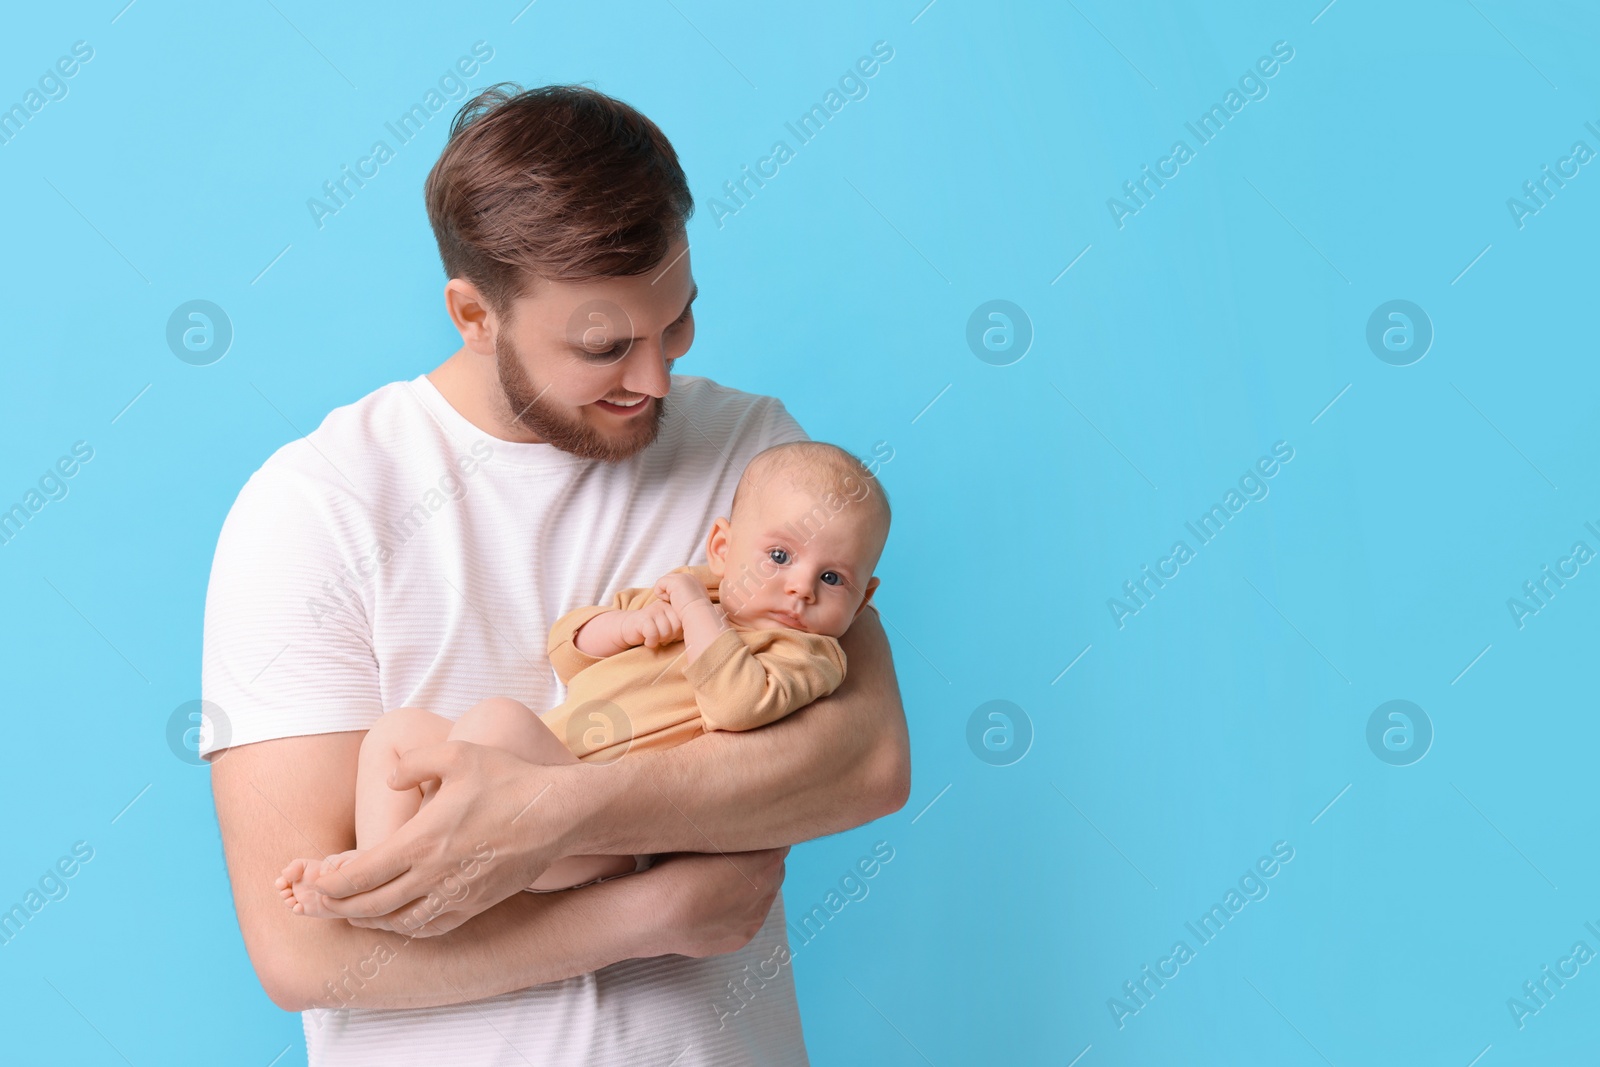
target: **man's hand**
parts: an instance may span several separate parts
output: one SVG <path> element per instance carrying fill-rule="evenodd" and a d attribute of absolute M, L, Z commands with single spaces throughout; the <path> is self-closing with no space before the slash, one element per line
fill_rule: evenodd
<path fill-rule="evenodd" d="M 736 951 L 750 942 L 764 923 L 785 876 L 785 858 L 790 849 L 786 847 L 739 853 L 677 853 L 659 858 L 650 870 L 618 880 L 649 893 L 652 913 L 659 916 L 662 938 L 658 953 L 705 957 Z"/>
<path fill-rule="evenodd" d="M 390 784 L 409 789 L 428 779 L 441 782 L 433 799 L 388 840 L 316 882 L 329 911 L 348 918 L 351 925 L 423 937 L 446 933 L 529 885 L 555 859 L 568 854 L 558 827 L 566 823 L 552 798 L 577 789 L 569 774 L 585 767 L 532 765 L 494 748 L 458 741 L 408 751 Z M 661 858 L 651 870 L 624 879 L 649 896 L 641 911 L 651 916 L 656 934 L 640 955 L 676 954 L 703 957 L 735 951 L 748 943 L 764 922 L 782 882 L 788 846 L 740 853 L 680 853 Z M 465 857 L 445 852 L 436 838 L 445 832 L 455 841 L 481 842 Z M 534 796 L 519 816 L 514 801 L 501 802 L 502 797 Z"/>
<path fill-rule="evenodd" d="M 642 645 L 652 648 L 671 643 L 682 639 L 683 633 L 682 623 L 677 609 L 671 604 L 663 600 L 658 600 L 640 609 L 616 612 L 618 619 L 618 632 L 620 639 L 630 647 Z"/>
<path fill-rule="evenodd" d="M 324 896 L 325 909 L 355 925 L 421 937 L 444 934 L 531 884 L 555 860 L 571 853 L 567 842 L 577 823 L 578 774 L 594 769 L 581 764 L 559 766 L 528 763 L 503 750 L 460 740 L 412 749 L 403 756 L 389 783 L 393 789 L 411 789 L 436 780 L 438 789 L 422 809 L 388 839 L 334 871 L 319 873 L 309 884 Z"/>
<path fill-rule="evenodd" d="M 841 639 L 851 668 L 839 690 L 764 728 L 737 734 L 714 732 L 672 749 L 634 753 L 612 765 L 531 765 L 502 751 L 457 741 L 412 750 L 403 756 L 393 784 L 404 789 L 434 778 L 442 783 L 432 801 L 384 843 L 317 882 L 329 909 L 348 918 L 384 920 L 388 928 L 416 934 L 402 925 L 410 909 L 426 918 L 437 901 L 440 911 L 421 932 L 444 933 L 526 886 L 560 856 L 638 854 L 699 849 L 752 850 L 836 833 L 903 807 L 909 791 L 909 741 L 888 645 L 875 611 L 864 611 Z M 439 888 L 456 879 L 482 841 L 495 855 L 461 900 L 444 900 Z M 646 872 L 591 887 L 617 886 L 651 876 Z M 295 852 L 286 845 L 263 883 Z M 272 907 L 284 910 L 272 892 Z"/>

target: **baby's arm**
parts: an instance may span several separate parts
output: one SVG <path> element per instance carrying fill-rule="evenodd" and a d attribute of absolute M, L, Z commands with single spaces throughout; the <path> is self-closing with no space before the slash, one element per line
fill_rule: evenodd
<path fill-rule="evenodd" d="M 767 648 L 755 653 L 728 623 L 721 606 L 713 604 L 701 583 L 683 574 L 668 574 L 656 585 L 655 593 L 675 607 L 681 620 L 686 652 L 685 674 L 693 689 L 707 730 L 750 730 L 772 723 L 837 689 L 844 677 L 845 657 L 837 639 L 796 631 L 776 631 Z"/>
<path fill-rule="evenodd" d="M 654 594 L 675 611 L 680 624 L 681 637 L 685 644 L 685 665 L 693 665 L 721 634 L 730 630 L 724 610 L 712 602 L 703 584 L 694 576 L 681 572 L 674 572 L 662 577 L 654 588 Z"/>
<path fill-rule="evenodd" d="M 573 638 L 575 647 L 588 656 L 605 658 L 639 645 L 655 647 L 679 640 L 683 635 L 683 627 L 677 612 L 670 604 L 658 600 L 638 610 L 611 610 L 592 617 L 577 630 Z"/>
<path fill-rule="evenodd" d="M 778 720 L 833 692 L 844 681 L 845 661 L 840 643 L 834 638 L 795 631 L 776 631 L 768 647 L 758 652 L 751 649 L 736 630 L 727 630 L 715 639 L 685 671 L 707 730 L 749 731 Z"/>
<path fill-rule="evenodd" d="M 681 634 L 676 612 L 669 604 L 644 603 L 651 590 L 642 588 L 623 590 L 616 594 L 610 606 L 593 606 L 576 609 L 561 617 L 551 628 L 547 642 L 547 653 L 558 679 L 566 686 L 583 669 L 633 646 L 649 643 L 653 646 L 678 639 Z"/>

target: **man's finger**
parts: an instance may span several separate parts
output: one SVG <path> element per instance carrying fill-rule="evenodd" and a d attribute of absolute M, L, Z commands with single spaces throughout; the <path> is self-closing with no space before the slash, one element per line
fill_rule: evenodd
<path fill-rule="evenodd" d="M 423 890 L 408 868 L 400 877 L 382 884 L 376 888 L 359 892 L 348 886 L 340 890 L 346 894 L 341 898 L 334 895 L 333 890 L 321 890 L 324 894 L 323 905 L 329 913 L 345 919 L 379 919 L 408 909 L 420 899 L 415 895 Z"/>
<path fill-rule="evenodd" d="M 372 917 L 354 917 L 347 920 L 352 926 L 368 929 L 382 930 L 409 936 L 430 936 L 436 933 L 446 932 L 443 926 L 434 923 L 442 917 L 442 911 L 436 908 L 430 909 L 426 897 L 412 901 L 396 911 Z"/>
<path fill-rule="evenodd" d="M 318 873 L 311 881 L 312 887 L 322 895 L 329 912 L 345 918 L 382 916 L 417 898 L 418 892 L 400 835 L 396 834 L 378 846 L 350 860 L 335 871 Z"/>
<path fill-rule="evenodd" d="M 451 745 L 459 746 L 461 742 L 444 742 L 436 744 L 413 748 L 403 753 L 389 779 L 390 788 L 397 790 L 417 788 L 425 781 L 433 780 L 442 781 L 445 774 L 451 770 L 454 762 L 451 753 L 456 750 Z"/>

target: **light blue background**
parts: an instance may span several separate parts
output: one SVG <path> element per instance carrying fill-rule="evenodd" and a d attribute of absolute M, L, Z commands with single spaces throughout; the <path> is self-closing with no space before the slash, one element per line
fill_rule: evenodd
<path fill-rule="evenodd" d="M 198 697 L 202 598 L 217 531 L 240 485 L 274 449 L 379 385 L 428 371 L 455 350 L 420 188 L 448 130 L 445 111 L 319 231 L 305 205 L 479 39 L 495 54 L 472 83 L 588 81 L 652 115 L 679 149 L 700 206 L 691 227 L 700 328 L 681 370 L 782 398 L 814 438 L 895 451 L 882 473 L 898 511 L 880 591 L 914 740 L 914 791 L 901 813 L 793 851 L 784 893 L 791 916 L 811 908 L 880 839 L 896 856 L 796 959 L 800 1005 L 813 1061 L 912 1064 L 1557 1064 L 1593 1056 L 1600 966 L 1587 966 L 1519 1030 L 1506 1003 L 1597 925 L 1595 651 L 1600 582 L 1588 566 L 1519 630 L 1505 602 L 1600 523 L 1594 321 L 1600 166 L 1590 164 L 1519 230 L 1505 202 L 1600 123 L 1594 12 L 1577 3 L 998 3 L 754 5 L 682 0 L 630 4 L 326 5 L 290 0 L 211 7 L 116 0 L 9 10 L 0 44 L 0 105 L 10 104 L 79 39 L 95 56 L 0 153 L 7 386 L 0 408 L 0 506 L 10 506 L 78 439 L 95 456 L 0 554 L 7 737 L 0 903 L 9 906 L 79 839 L 95 856 L 0 954 L 8 1062 L 301 1064 L 301 1026 L 264 997 L 245 958 L 228 896 L 206 772 L 173 756 L 164 733 L 173 709 Z M 1296 451 L 1255 501 L 1120 630 L 1106 604 L 1279 440 Z M 1168 949 L 1276 841 L 1296 850 L 1269 887 L 1119 1030 L 1106 1001 Z M 1279 40 L 1295 57 L 1121 230 L 1105 203 L 1179 137 Z M 736 215 L 718 227 L 710 201 L 881 39 L 895 58 Z M 180 363 L 163 340 L 171 310 L 196 297 L 224 306 L 237 334 L 213 366 Z M 1367 316 L 1391 298 L 1419 303 L 1437 333 L 1421 362 L 1395 368 L 1366 347 Z M 1420 763 L 1391 767 L 1366 746 L 1367 717 L 1391 698 L 1421 705 L 1437 734 Z M 968 315 L 992 298 L 1025 308 L 1035 340 L 1019 363 L 992 367 L 966 347 Z M 995 698 L 1021 706 L 1034 737 L 1019 763 L 991 767 L 967 745 L 968 717 Z"/>

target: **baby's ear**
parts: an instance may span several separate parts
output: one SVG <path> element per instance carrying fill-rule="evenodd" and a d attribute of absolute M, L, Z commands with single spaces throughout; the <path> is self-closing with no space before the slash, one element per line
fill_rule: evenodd
<path fill-rule="evenodd" d="M 868 605 L 871 601 L 874 593 L 880 584 L 880 579 L 874 575 L 867 583 L 865 593 L 862 600 L 855 613 L 857 617 Z"/>
<path fill-rule="evenodd" d="M 726 517 L 719 517 L 715 521 L 707 537 L 705 546 L 708 564 L 713 574 L 720 578 L 725 570 L 729 540 L 730 520 Z"/>

